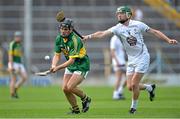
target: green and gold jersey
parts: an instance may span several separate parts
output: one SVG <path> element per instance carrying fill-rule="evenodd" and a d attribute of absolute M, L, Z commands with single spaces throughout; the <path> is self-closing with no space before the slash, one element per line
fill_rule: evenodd
<path fill-rule="evenodd" d="M 73 72 L 74 71 L 89 71 L 90 69 L 90 62 L 88 57 L 86 53 L 86 50 L 81 40 L 77 35 L 72 32 L 67 38 L 63 38 L 60 34 L 57 35 L 55 43 L 55 49 L 54 49 L 56 54 L 58 54 L 63 53 L 67 61 L 70 58 L 75 58 L 75 62 L 67 67 L 68 69 L 69 70 Z"/>
<path fill-rule="evenodd" d="M 9 50 L 9 54 L 13 56 L 13 62 L 20 63 L 21 63 L 22 51 L 21 47 L 22 49 L 22 47 L 20 43 L 13 41 L 11 43 L 10 41 Z"/>

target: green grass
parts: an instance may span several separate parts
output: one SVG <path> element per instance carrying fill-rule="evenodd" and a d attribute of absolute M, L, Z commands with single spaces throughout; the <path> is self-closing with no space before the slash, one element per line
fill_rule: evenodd
<path fill-rule="evenodd" d="M 113 87 L 83 87 L 83 90 L 88 93 L 88 94 L 92 99 L 92 103 L 90 109 L 87 113 L 76 115 L 68 115 L 65 113 L 69 111 L 69 105 L 66 100 L 62 92 L 59 87 L 55 86 L 45 87 L 22 87 L 19 91 L 20 99 L 11 99 L 9 96 L 9 88 L 0 86 L 0 118 L 58 118 L 114 118 L 164 118 L 162 117 L 169 118 L 180 118 L 180 87 L 158 87 L 156 91 L 156 97 L 155 101 L 151 102 L 149 101 L 147 92 L 143 91 L 141 93 L 139 101 L 137 113 L 134 115 L 130 115 L 128 112 L 131 102 L 131 94 L 126 88 L 125 92 L 126 100 L 120 101 L 116 101 L 112 100 L 112 93 Z M 79 106 L 81 106 L 80 99 L 78 99 Z"/>

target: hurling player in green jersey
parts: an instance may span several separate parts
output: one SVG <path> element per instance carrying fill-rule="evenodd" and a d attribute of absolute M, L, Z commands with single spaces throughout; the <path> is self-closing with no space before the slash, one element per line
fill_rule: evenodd
<path fill-rule="evenodd" d="M 87 112 L 89 108 L 89 105 L 91 101 L 91 98 L 86 95 L 78 86 L 86 77 L 90 68 L 90 62 L 86 52 L 86 50 L 82 42 L 80 37 L 76 35 L 73 31 L 73 22 L 71 19 L 67 18 L 62 22 L 60 23 L 59 28 L 60 33 L 57 36 L 55 42 L 55 54 L 52 61 L 51 70 L 53 73 L 57 71 L 65 68 L 65 72 L 64 73 L 62 89 L 64 93 L 72 108 L 70 113 L 68 114 L 76 114 L 80 113 L 80 110 L 77 103 L 76 96 L 80 97 L 82 101 L 82 112 Z M 61 55 L 63 53 L 67 61 L 61 64 L 60 66 L 56 64 L 60 61 Z"/>
<path fill-rule="evenodd" d="M 24 65 L 23 65 L 21 60 L 22 56 L 22 47 L 21 40 L 22 42 L 21 36 L 22 36 L 21 32 L 18 31 L 14 33 L 14 40 L 10 42 L 9 47 L 9 53 L 8 57 L 9 55 L 8 62 L 8 69 L 10 73 L 11 77 L 10 86 L 10 93 L 12 98 L 18 98 L 17 91 L 20 87 L 27 79 L 27 75 Z M 18 74 L 21 78 L 20 80 L 16 81 L 17 76 Z"/>

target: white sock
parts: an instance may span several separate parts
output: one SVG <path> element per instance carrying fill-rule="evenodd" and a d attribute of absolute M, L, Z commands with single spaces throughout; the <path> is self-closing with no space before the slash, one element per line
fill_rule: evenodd
<path fill-rule="evenodd" d="M 147 84 L 144 84 L 145 88 L 145 90 L 149 91 L 148 92 L 152 91 L 152 86 Z"/>
<path fill-rule="evenodd" d="M 132 108 L 136 109 L 137 108 L 138 100 L 133 100 L 132 98 L 132 102 L 131 107 Z"/>
<path fill-rule="evenodd" d="M 119 98 L 119 92 L 118 91 L 114 91 L 113 94 L 113 98 L 115 99 Z"/>
<path fill-rule="evenodd" d="M 121 94 L 123 94 L 123 86 L 120 86 L 118 89 L 118 93 Z"/>

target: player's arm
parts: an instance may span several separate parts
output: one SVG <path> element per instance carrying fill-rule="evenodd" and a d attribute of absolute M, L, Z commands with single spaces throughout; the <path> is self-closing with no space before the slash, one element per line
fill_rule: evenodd
<path fill-rule="evenodd" d="M 56 52 L 52 60 L 52 64 L 51 67 L 55 67 L 60 60 L 61 56 L 61 54 L 59 53 L 57 54 Z"/>
<path fill-rule="evenodd" d="M 54 46 L 55 46 L 54 49 L 54 53 L 55 51 L 52 61 L 50 71 L 53 71 L 54 67 L 55 68 L 57 64 L 61 59 L 61 49 L 59 48 L 60 44 L 61 37 L 58 35 L 57 35 Z"/>
<path fill-rule="evenodd" d="M 108 36 L 112 36 L 113 34 L 111 31 L 107 30 L 103 31 L 98 31 L 92 34 L 84 36 L 83 40 L 96 39 L 100 39 L 104 38 Z"/>
<path fill-rule="evenodd" d="M 53 57 L 51 66 L 50 70 L 53 71 L 53 70 L 56 66 L 59 61 L 60 61 L 61 57 L 61 53 L 55 53 L 54 57 Z"/>
<path fill-rule="evenodd" d="M 177 40 L 173 39 L 171 39 L 161 32 L 161 31 L 153 29 L 154 28 L 150 28 L 147 32 L 152 34 L 161 39 L 164 40 L 170 44 L 176 44 L 179 42 Z"/>
<path fill-rule="evenodd" d="M 53 69 L 53 72 L 55 72 L 59 70 L 63 69 L 74 63 L 75 59 L 76 58 L 69 58 L 69 60 L 68 60 L 62 64 L 57 66 Z"/>

